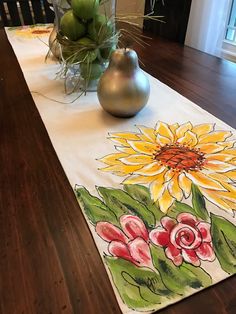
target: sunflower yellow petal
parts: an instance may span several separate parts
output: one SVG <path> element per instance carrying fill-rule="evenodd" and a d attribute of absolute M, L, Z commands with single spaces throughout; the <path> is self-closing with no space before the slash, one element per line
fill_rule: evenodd
<path fill-rule="evenodd" d="M 224 149 L 228 149 L 233 148 L 236 142 L 235 140 L 231 140 L 233 141 L 218 142 L 218 144 L 224 147 Z"/>
<path fill-rule="evenodd" d="M 136 174 L 132 175 L 125 179 L 122 183 L 125 184 L 149 184 L 155 180 L 156 179 L 155 175 L 154 177 L 147 176 L 135 175 Z"/>
<path fill-rule="evenodd" d="M 201 125 L 194 126 L 192 130 L 192 132 L 194 132 L 199 138 L 202 135 L 206 134 L 213 131 L 214 129 L 214 124 L 199 124 Z"/>
<path fill-rule="evenodd" d="M 222 161 L 224 162 L 229 161 L 234 158 L 234 156 L 226 153 L 225 154 L 223 150 L 222 153 L 211 154 L 207 154 L 203 157 L 207 158 L 205 159 L 209 161 L 215 160 Z"/>
<path fill-rule="evenodd" d="M 175 134 L 176 129 L 180 126 L 179 125 L 178 123 L 174 123 L 176 124 L 169 125 L 169 127 L 173 134 Z"/>
<path fill-rule="evenodd" d="M 156 136 L 155 131 L 153 128 L 149 128 L 144 126 L 139 125 L 137 126 L 138 128 L 141 132 L 141 134 L 138 134 L 139 139 L 141 139 L 141 140 L 150 142 L 155 143 Z"/>
<path fill-rule="evenodd" d="M 168 190 L 171 196 L 174 197 L 177 201 L 181 201 L 181 200 L 183 197 L 183 192 L 179 185 L 179 183 L 178 176 L 180 176 L 176 174 L 169 183 L 168 186 Z"/>
<path fill-rule="evenodd" d="M 207 199 L 214 204 L 222 209 L 223 209 L 227 211 L 232 211 L 232 209 L 222 198 L 218 197 L 217 193 L 215 191 L 207 190 L 203 188 L 199 187 L 201 192 L 204 196 Z"/>
<path fill-rule="evenodd" d="M 115 143 L 115 144 L 124 146 L 125 147 L 129 147 L 130 145 L 128 144 L 126 139 L 113 137 L 109 137 L 108 139 L 109 139 Z"/>
<path fill-rule="evenodd" d="M 203 144 L 206 143 L 215 143 L 219 142 L 224 141 L 233 134 L 229 131 L 215 131 L 208 134 L 203 135 L 200 137 L 199 138 L 199 143 Z"/>
<path fill-rule="evenodd" d="M 138 170 L 136 173 L 140 175 L 152 176 L 157 175 L 161 173 L 166 170 L 166 167 L 162 166 L 161 166 L 156 162 L 152 162 L 154 163 L 151 163 Z"/>
<path fill-rule="evenodd" d="M 170 194 L 167 188 L 166 187 L 163 193 L 159 199 L 158 201 L 159 203 L 160 209 L 163 213 L 167 213 L 167 212 L 170 208 L 173 203 L 174 199 Z"/>
<path fill-rule="evenodd" d="M 121 163 L 116 165 L 111 165 L 111 166 L 99 169 L 105 172 L 111 172 L 117 175 L 121 176 L 129 174 L 131 174 L 136 171 L 142 167 L 142 165 L 125 165 Z"/>
<path fill-rule="evenodd" d="M 137 134 L 136 133 L 126 132 L 116 132 L 108 134 L 111 135 L 112 139 L 113 137 L 122 138 L 126 140 L 139 140 L 139 138 Z"/>
<path fill-rule="evenodd" d="M 224 198 L 224 202 L 233 210 L 236 211 L 236 202 L 233 202 L 229 200 L 225 199 Z"/>
<path fill-rule="evenodd" d="M 236 156 L 236 149 L 227 149 L 222 152 L 230 155 Z"/>
<path fill-rule="evenodd" d="M 223 196 L 224 197 L 231 200 L 235 200 L 236 202 L 236 187 L 226 182 L 222 182 L 222 184 L 227 191 L 223 192 L 220 192 Z"/>
<path fill-rule="evenodd" d="M 119 146 L 115 146 L 116 150 L 120 152 L 124 153 L 128 155 L 136 154 L 137 152 L 130 147 Z"/>
<path fill-rule="evenodd" d="M 224 174 L 226 175 L 226 176 L 233 181 L 236 181 L 236 171 L 230 171 Z"/>
<path fill-rule="evenodd" d="M 157 146 L 158 145 L 149 142 L 137 141 L 128 141 L 128 145 L 129 144 L 131 148 L 133 148 L 136 152 L 141 153 L 148 155 L 153 155 L 155 153 Z"/>
<path fill-rule="evenodd" d="M 186 131 L 183 137 L 182 137 L 178 139 L 178 143 L 182 144 L 183 145 L 187 145 L 193 147 L 197 145 L 198 141 L 197 137 L 194 133 L 190 131 Z"/>
<path fill-rule="evenodd" d="M 207 144 L 199 144 L 194 147 L 197 149 L 198 149 L 202 152 L 206 154 L 222 152 L 221 151 L 225 148 L 220 145 L 214 143 L 211 143 Z"/>
<path fill-rule="evenodd" d="M 203 173 L 194 171 L 189 171 L 191 172 L 186 172 L 185 174 L 192 182 L 200 187 L 204 188 L 209 189 L 220 191 L 225 190 L 223 186 L 218 182 L 212 178 Z"/>
<path fill-rule="evenodd" d="M 171 141 L 175 140 L 174 139 L 174 136 L 171 130 L 168 125 L 169 124 L 167 124 L 163 122 L 159 121 L 156 126 L 156 133 L 159 134 L 159 135 L 169 139 Z"/>
<path fill-rule="evenodd" d="M 163 175 L 161 178 L 161 175 L 159 180 L 157 180 L 153 181 L 150 185 L 150 189 L 151 197 L 155 203 L 159 198 L 160 198 L 165 188 L 163 177 Z"/>
<path fill-rule="evenodd" d="M 186 177 L 184 173 L 181 173 L 178 178 L 179 182 L 179 185 L 182 190 L 184 194 L 185 198 L 188 198 L 191 193 L 191 191 L 192 181 Z"/>
<path fill-rule="evenodd" d="M 224 162 L 216 160 L 211 160 L 213 161 L 206 161 L 203 166 L 203 168 L 208 170 L 212 172 L 223 173 L 224 173 L 231 170 L 236 170 L 236 166 L 229 163 Z"/>
<path fill-rule="evenodd" d="M 106 164 L 111 165 L 119 164 L 120 163 L 118 159 L 124 157 L 128 155 L 124 153 L 118 153 L 114 154 L 106 155 L 98 160 Z"/>
<path fill-rule="evenodd" d="M 190 122 L 186 122 L 188 123 L 183 124 L 178 127 L 176 131 L 176 135 L 178 139 L 184 136 L 185 133 L 190 130 L 191 131 L 193 127 L 191 123 Z"/>
<path fill-rule="evenodd" d="M 137 155 L 131 155 L 127 156 L 127 154 L 124 158 L 123 155 L 119 160 L 123 163 L 127 165 L 138 165 L 142 166 L 146 164 L 149 164 L 153 162 L 153 157 L 149 155 L 139 154 L 135 154 Z"/>
<path fill-rule="evenodd" d="M 223 192 L 219 191 L 217 194 L 218 197 L 225 201 L 228 200 L 236 204 L 236 197 L 235 193 Z"/>
<path fill-rule="evenodd" d="M 174 170 L 170 169 L 166 171 L 165 176 L 165 182 L 169 182 L 174 176 L 176 174 Z M 168 169 L 167 167 L 166 169 Z"/>
<path fill-rule="evenodd" d="M 169 144 L 173 143 L 171 141 L 168 137 L 163 136 L 159 134 L 157 134 L 156 139 L 156 143 L 161 146 L 166 146 L 164 145 Z"/>
<path fill-rule="evenodd" d="M 230 182 L 230 180 L 227 176 L 227 174 L 230 172 L 228 172 L 224 174 L 220 173 L 217 173 L 213 172 L 215 173 L 211 173 L 207 174 L 210 175 L 208 176 L 219 182 L 221 182 L 222 185 L 222 182 Z"/>

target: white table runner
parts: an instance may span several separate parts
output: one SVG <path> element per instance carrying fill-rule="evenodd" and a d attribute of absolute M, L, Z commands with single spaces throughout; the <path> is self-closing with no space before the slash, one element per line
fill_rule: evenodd
<path fill-rule="evenodd" d="M 230 127 L 156 79 L 150 76 L 151 94 L 148 104 L 138 115 L 130 119 L 120 119 L 112 117 L 103 111 L 99 104 L 96 93 L 89 93 L 72 102 L 76 95 L 65 96 L 62 80 L 54 79 L 60 66 L 50 59 L 46 61 L 48 34 L 39 34 L 36 28 L 6 29 L 7 35 L 17 57 L 30 90 L 60 161 L 73 188 L 77 185 L 77 197 L 103 260 L 120 306 L 123 313 L 151 312 L 186 297 L 235 273 L 236 269 L 236 220 L 234 216 L 236 208 L 236 166 L 235 131 Z"/>

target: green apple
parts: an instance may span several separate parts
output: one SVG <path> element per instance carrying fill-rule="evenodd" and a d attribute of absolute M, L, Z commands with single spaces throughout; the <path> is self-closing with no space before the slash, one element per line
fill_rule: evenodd
<path fill-rule="evenodd" d="M 82 19 L 87 20 L 91 19 L 95 16 L 98 11 L 99 5 L 99 0 L 72 0 L 71 2 L 71 6 L 73 11 L 75 15 Z"/>
<path fill-rule="evenodd" d="M 102 65 L 101 64 L 97 62 L 90 63 L 84 62 L 86 63 L 81 63 L 80 67 L 81 75 L 84 79 L 88 79 L 89 81 L 98 79 L 101 75 L 103 71 Z"/>
<path fill-rule="evenodd" d="M 95 42 L 90 39 L 91 38 L 84 37 L 80 39 L 77 42 L 80 47 L 79 50 L 80 50 L 77 54 L 77 62 L 92 62 L 97 58 L 98 54 L 98 49 L 94 47 Z"/>
<path fill-rule="evenodd" d="M 75 57 L 76 55 L 74 49 L 73 49 L 70 47 L 65 46 L 61 45 L 62 56 L 65 61 L 70 64 L 72 64 L 76 62 L 76 57 Z"/>
<path fill-rule="evenodd" d="M 101 14 L 97 14 L 94 18 L 92 22 L 88 25 L 88 36 L 93 40 L 99 43 L 99 44 L 103 42 L 105 40 L 111 37 L 113 32 L 113 26 L 111 22 L 106 16 Z"/>
<path fill-rule="evenodd" d="M 70 40 L 75 41 L 79 39 L 81 37 L 85 35 L 86 29 L 85 25 L 75 16 L 72 10 L 68 10 L 62 17 L 60 23 L 60 27 L 62 34 L 69 38 Z"/>

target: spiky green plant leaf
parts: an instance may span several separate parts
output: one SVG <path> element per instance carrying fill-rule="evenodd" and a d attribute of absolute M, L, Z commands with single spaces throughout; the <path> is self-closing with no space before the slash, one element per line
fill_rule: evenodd
<path fill-rule="evenodd" d="M 236 274 L 236 227 L 231 222 L 227 220 L 222 217 L 212 214 L 211 215 L 211 232 L 213 245 L 215 253 L 219 261 L 221 266 L 224 271 L 230 274 Z"/>
<path fill-rule="evenodd" d="M 112 210 L 118 218 L 123 215 L 126 214 L 134 214 L 141 218 L 146 225 L 148 227 L 153 228 L 155 225 L 156 220 L 152 212 L 143 204 L 137 200 L 133 198 L 126 192 L 120 189 L 107 188 L 103 187 L 97 187 L 98 191 L 104 200 L 105 204 L 110 208 L 112 209 Z"/>
<path fill-rule="evenodd" d="M 156 219 L 156 221 L 160 221 L 161 217 L 163 217 L 165 214 L 162 212 L 161 212 L 157 202 L 154 202 L 151 197 L 150 192 L 150 190 L 146 187 L 141 185 L 135 184 L 132 184 L 128 185 L 124 185 L 124 190 L 132 197 L 142 203 L 146 205 L 146 206 L 153 214 Z"/>
<path fill-rule="evenodd" d="M 87 189 L 82 186 L 76 186 L 75 191 L 76 196 L 79 203 L 79 204 L 84 211 L 91 223 L 95 224 L 100 221 L 107 221 L 115 225 L 119 225 L 118 219 L 113 211 L 98 198 L 90 194 Z"/>
<path fill-rule="evenodd" d="M 113 278 L 114 283 L 124 303 L 129 307 L 137 310 L 146 309 L 144 310 L 152 309 L 153 305 L 161 304 L 165 300 L 174 296 L 174 294 L 166 288 L 166 287 L 163 283 L 159 274 L 148 268 L 142 267 L 138 267 L 132 263 L 124 259 L 105 256 L 105 262 L 108 266 Z"/>
<path fill-rule="evenodd" d="M 199 289 L 208 286 L 212 284 L 212 280 L 209 274 L 204 271 L 201 267 L 196 267 L 190 264 L 184 263 L 180 266 L 176 267 L 171 260 L 167 258 L 164 252 L 163 248 L 158 247 L 154 246 L 151 246 L 151 252 L 154 266 L 159 272 L 161 276 L 163 282 L 168 289 L 178 294 L 183 295 L 187 294 L 189 288 L 195 289 Z"/>

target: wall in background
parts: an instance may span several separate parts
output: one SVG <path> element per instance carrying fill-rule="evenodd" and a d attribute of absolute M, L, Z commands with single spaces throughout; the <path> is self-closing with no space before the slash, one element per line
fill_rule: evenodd
<path fill-rule="evenodd" d="M 118 0 L 117 3 L 117 13 L 120 14 L 128 14 L 132 13 L 144 15 L 145 0 L 135 0 L 137 1 L 131 0 Z M 143 24 L 143 20 L 141 19 L 139 20 L 134 22 L 138 23 L 139 27 L 142 27 Z"/>
<path fill-rule="evenodd" d="M 182 44 L 184 43 L 187 27 L 190 9 L 192 0 L 163 0 L 165 1 L 157 0 L 155 6 L 154 10 L 156 15 L 164 16 L 162 20 L 166 23 L 157 22 L 159 21 L 154 21 L 146 20 L 144 23 L 145 29 L 156 35 L 178 42 Z M 150 0 L 146 0 L 146 13 L 150 12 Z"/>
<path fill-rule="evenodd" d="M 221 54 L 222 43 L 224 38 L 227 21 L 231 0 L 192 0 L 192 2 L 186 36 L 185 44 L 189 46 L 208 53 L 218 56 L 222 55 Z"/>

